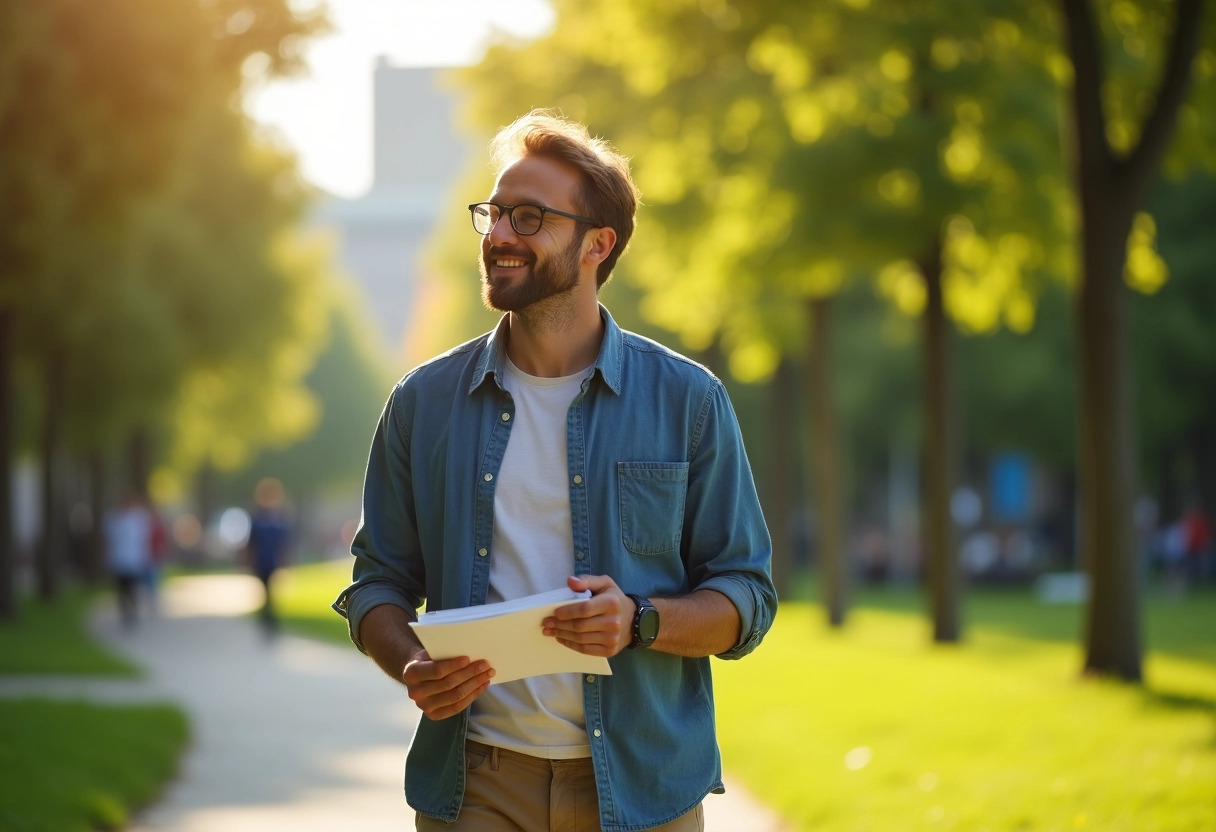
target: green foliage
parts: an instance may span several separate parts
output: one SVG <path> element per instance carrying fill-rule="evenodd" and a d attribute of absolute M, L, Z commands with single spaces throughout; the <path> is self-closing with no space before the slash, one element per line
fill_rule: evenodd
<path fill-rule="evenodd" d="M 1212 328 L 1216 318 L 1216 285 L 1211 277 L 1212 262 L 1216 262 L 1216 239 L 1211 232 L 1211 217 L 1216 216 L 1216 177 L 1198 174 L 1180 182 L 1164 181 L 1158 188 L 1151 208 L 1160 228 L 1158 248 L 1169 269 L 1169 279 L 1159 291 L 1147 296 L 1133 295 L 1132 314 L 1138 414 L 1146 463 L 1190 439 L 1196 432 L 1210 431 L 1216 423 L 1216 352 Z"/>
<path fill-rule="evenodd" d="M 1023 334 L 1006 330 L 980 337 L 974 336 L 956 340 L 960 395 L 968 449 L 974 453 L 986 454 L 1018 449 L 1061 470 L 1071 469 L 1075 456 L 1076 415 L 1074 380 L 1073 340 L 1071 322 L 1072 298 L 1061 286 L 1046 287 L 1038 300 L 1033 328 Z"/>
<path fill-rule="evenodd" d="M 720 337 L 733 373 L 744 381 L 767 378 L 781 352 L 798 352 L 806 324 L 801 300 L 836 292 L 852 276 L 873 280 L 907 313 L 919 313 L 924 297 L 916 264 L 942 239 L 948 310 L 968 330 L 986 333 L 1004 324 L 1025 332 L 1033 321 L 1034 298 L 1047 275 L 1068 270 L 1063 245 L 1072 226 L 1058 151 L 1052 17 L 1041 8 L 1015 4 L 941 3 L 913 8 L 901 3 L 782 4 L 672 3 L 632 0 L 619 3 L 558 3 L 556 31 L 534 43 L 501 43 L 464 76 L 472 94 L 471 119 L 488 131 L 536 105 L 556 107 L 607 135 L 632 156 L 645 204 L 633 253 L 621 263 L 622 276 L 645 290 L 640 306 L 646 319 L 680 335 L 687 350 L 700 351 Z M 562 74 L 537 70 L 561 65 Z"/>
<path fill-rule="evenodd" d="M 131 664 L 114 655 L 86 636 L 85 619 L 96 593 L 75 589 L 64 593 L 52 601 L 26 599 L 22 605 L 19 618 L 11 622 L 0 623 L 0 673 L 17 674 L 83 674 L 134 675 L 137 671 Z"/>
<path fill-rule="evenodd" d="M 120 223 L 133 198 L 146 193 L 164 180 L 180 137 L 178 127 L 191 105 L 183 92 L 202 84 L 206 67 L 200 62 L 193 29 L 200 22 L 189 6 L 169 15 L 156 0 L 112 0 L 105 2 L 51 0 L 41 3 L 4 4 L 0 19 L 0 64 L 4 81 L 0 87 L 0 115 L 5 126 L 0 142 L 0 250 L 5 267 L 3 303 L 14 303 L 17 278 L 28 296 L 53 301 L 53 294 L 37 284 L 53 276 L 66 247 L 71 248 L 77 232 L 97 226 L 107 230 Z"/>
<path fill-rule="evenodd" d="M 1061 51 L 1062 22 L 1055 3 L 934 3 L 841 2 L 820 4 L 626 1 L 609 3 L 558 2 L 553 33 L 531 42 L 504 39 L 489 50 L 480 65 L 457 74 L 470 94 L 469 120 L 487 132 L 536 106 L 555 107 L 609 137 L 631 155 L 645 202 L 632 254 L 621 261 L 621 278 L 641 288 L 640 309 L 647 320 L 677 334 L 694 353 L 720 338 L 735 373 L 745 381 L 767 377 L 779 352 L 797 352 L 806 323 L 798 298 L 835 292 L 852 277 L 871 279 L 897 308 L 915 315 L 925 298 L 916 264 L 939 236 L 944 247 L 947 310 L 966 333 L 1031 330 L 1038 297 L 1051 280 L 1073 282 L 1076 220 L 1060 128 L 1061 93 L 1071 79 L 1071 67 Z M 1098 3 L 1111 57 L 1108 131 L 1133 137 L 1159 70 L 1171 4 L 1146 1 Z M 1215 143 L 1200 140 L 1214 126 L 1207 103 L 1216 88 L 1216 27 L 1208 15 L 1193 96 L 1183 112 L 1176 158 L 1208 158 Z"/>
<path fill-rule="evenodd" d="M 1139 141 L 1144 124 L 1156 99 L 1155 94 L 1162 77 L 1173 21 L 1179 4 L 1165 0 L 1100 0 L 1094 4 L 1103 38 L 1106 82 L 1102 92 L 1107 139 L 1116 154 L 1124 155 Z M 1216 170 L 1216 66 L 1216 17 L 1209 8 L 1200 20 L 1199 51 L 1191 71 L 1192 79 L 1190 93 L 1180 106 L 1175 135 L 1164 163 L 1165 171 L 1176 178 L 1193 168 Z"/>
<path fill-rule="evenodd" d="M 345 295 L 338 295 L 330 312 L 330 340 L 303 381 L 321 407 L 319 423 L 307 438 L 286 447 L 264 451 L 245 467 L 225 478 L 224 491 L 229 498 L 239 504 L 248 500 L 256 481 L 266 476 L 274 476 L 283 483 L 288 494 L 301 495 L 356 489 L 362 477 L 375 417 L 383 405 L 394 374 L 365 335 L 353 305 Z"/>
<path fill-rule="evenodd" d="M 863 596 L 846 631 L 829 631 L 812 605 L 784 603 L 771 633 L 755 654 L 738 663 L 714 663 L 718 722 L 725 769 L 799 830 L 907 830 L 937 827 L 1008 832 L 1027 829 L 1190 830 L 1203 828 L 1212 821 L 1211 785 L 1216 779 L 1216 751 L 1210 741 L 1216 706 L 1216 657 L 1203 634 L 1215 627 L 1210 597 L 1150 602 L 1148 628 L 1155 647 L 1148 660 L 1151 680 L 1146 689 L 1075 678 L 1078 608 L 1043 607 L 1021 594 L 973 595 L 968 606 L 969 638 L 965 646 L 928 647 L 918 598 L 909 591 L 898 596 Z"/>
<path fill-rule="evenodd" d="M 188 725 L 184 713 L 170 706 L 103 706 L 83 703 L 0 699 L 0 808 L 0 827 L 9 832 L 84 832 L 125 827 L 134 811 L 151 802 L 176 771 L 176 762 L 188 739 Z"/>
<path fill-rule="evenodd" d="M 168 425 L 171 415 L 189 415 L 173 424 L 173 462 L 188 470 L 204 461 L 231 465 L 259 443 L 285 440 L 310 428 L 316 409 L 300 384 L 323 333 L 326 299 L 321 289 L 322 263 L 292 237 L 308 198 L 289 155 L 254 138 L 238 106 L 242 88 L 260 76 L 298 70 L 301 40 L 323 26 L 318 15 L 295 16 L 282 0 L 232 0 L 165 4 L 140 0 L 52 0 L 36 4 L 6 4 L 0 23 L 0 63 L 7 67 L 0 95 L 0 151 L 0 312 L 16 311 L 16 350 L 27 367 L 21 399 L 43 402 L 61 388 L 64 398 L 53 414 L 35 413 L 39 421 L 62 419 L 68 441 L 78 451 L 105 448 L 133 429 Z"/>

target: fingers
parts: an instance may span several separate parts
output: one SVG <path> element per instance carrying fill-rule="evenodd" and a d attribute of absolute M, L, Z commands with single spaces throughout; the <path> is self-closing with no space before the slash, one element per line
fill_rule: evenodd
<path fill-rule="evenodd" d="M 615 591 L 620 592 L 619 588 L 613 579 L 606 575 L 583 575 L 568 577 L 568 584 L 572 590 L 579 591 L 590 590 L 594 596 L 606 592 Z"/>
<path fill-rule="evenodd" d="M 612 616 L 622 608 L 629 608 L 632 603 L 610 576 L 585 575 L 568 578 L 568 586 L 573 590 L 579 592 L 590 590 L 593 596 L 588 600 L 566 604 L 556 609 L 552 617 L 560 621 L 570 621 L 607 614 Z"/>
<path fill-rule="evenodd" d="M 614 626 L 611 622 L 607 622 L 601 629 L 582 631 L 554 631 L 551 635 L 556 638 L 558 642 L 569 648 L 588 655 L 608 657 L 614 656 L 623 649 L 622 635 L 623 631 L 619 626 Z"/>
<path fill-rule="evenodd" d="M 415 660 L 406 666 L 403 676 L 409 695 L 425 716 L 433 720 L 441 720 L 460 712 L 488 687 L 495 671 L 484 660 L 472 661 L 467 656 L 450 659 L 432 661 L 428 658 Z"/>
<path fill-rule="evenodd" d="M 610 577 L 589 575 L 569 579 L 568 586 L 576 591 L 591 589 L 593 598 L 560 607 L 542 623 L 542 632 L 570 648 L 589 655 L 612 656 L 621 651 L 629 641 L 627 631 L 632 619 L 633 605 Z"/>

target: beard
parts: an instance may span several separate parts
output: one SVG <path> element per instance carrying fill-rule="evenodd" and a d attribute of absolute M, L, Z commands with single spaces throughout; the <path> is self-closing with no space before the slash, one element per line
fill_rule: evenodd
<path fill-rule="evenodd" d="M 492 246 L 483 256 L 480 263 L 483 302 L 487 308 L 501 312 L 519 312 L 538 303 L 572 291 L 579 281 L 579 265 L 582 239 L 576 234 L 567 247 L 554 255 L 532 261 L 530 275 L 517 282 L 508 284 L 505 280 L 495 280 L 490 277 L 490 263 L 498 257 L 507 256 L 517 257 L 528 261 L 533 256 L 525 250 L 519 251 Z"/>

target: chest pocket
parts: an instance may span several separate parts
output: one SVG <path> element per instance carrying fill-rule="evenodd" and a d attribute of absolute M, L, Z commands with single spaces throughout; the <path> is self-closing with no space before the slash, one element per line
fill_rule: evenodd
<path fill-rule="evenodd" d="M 685 505 L 689 467 L 688 463 L 648 462 L 617 462 L 622 537 L 623 543 L 628 550 L 636 554 L 651 555 L 666 553 L 679 548 Z"/>

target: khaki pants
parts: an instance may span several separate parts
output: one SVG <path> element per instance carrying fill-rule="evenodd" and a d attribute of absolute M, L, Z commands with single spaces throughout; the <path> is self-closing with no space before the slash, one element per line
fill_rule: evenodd
<path fill-rule="evenodd" d="M 458 819 L 450 825 L 418 814 L 416 821 L 417 832 L 596 832 L 600 832 L 598 798 L 591 759 L 551 760 L 534 757 L 469 741 L 466 745 L 467 778 L 464 799 Z M 654 828 L 654 832 L 703 832 L 703 808 L 699 805 L 691 811 L 671 822 Z"/>

